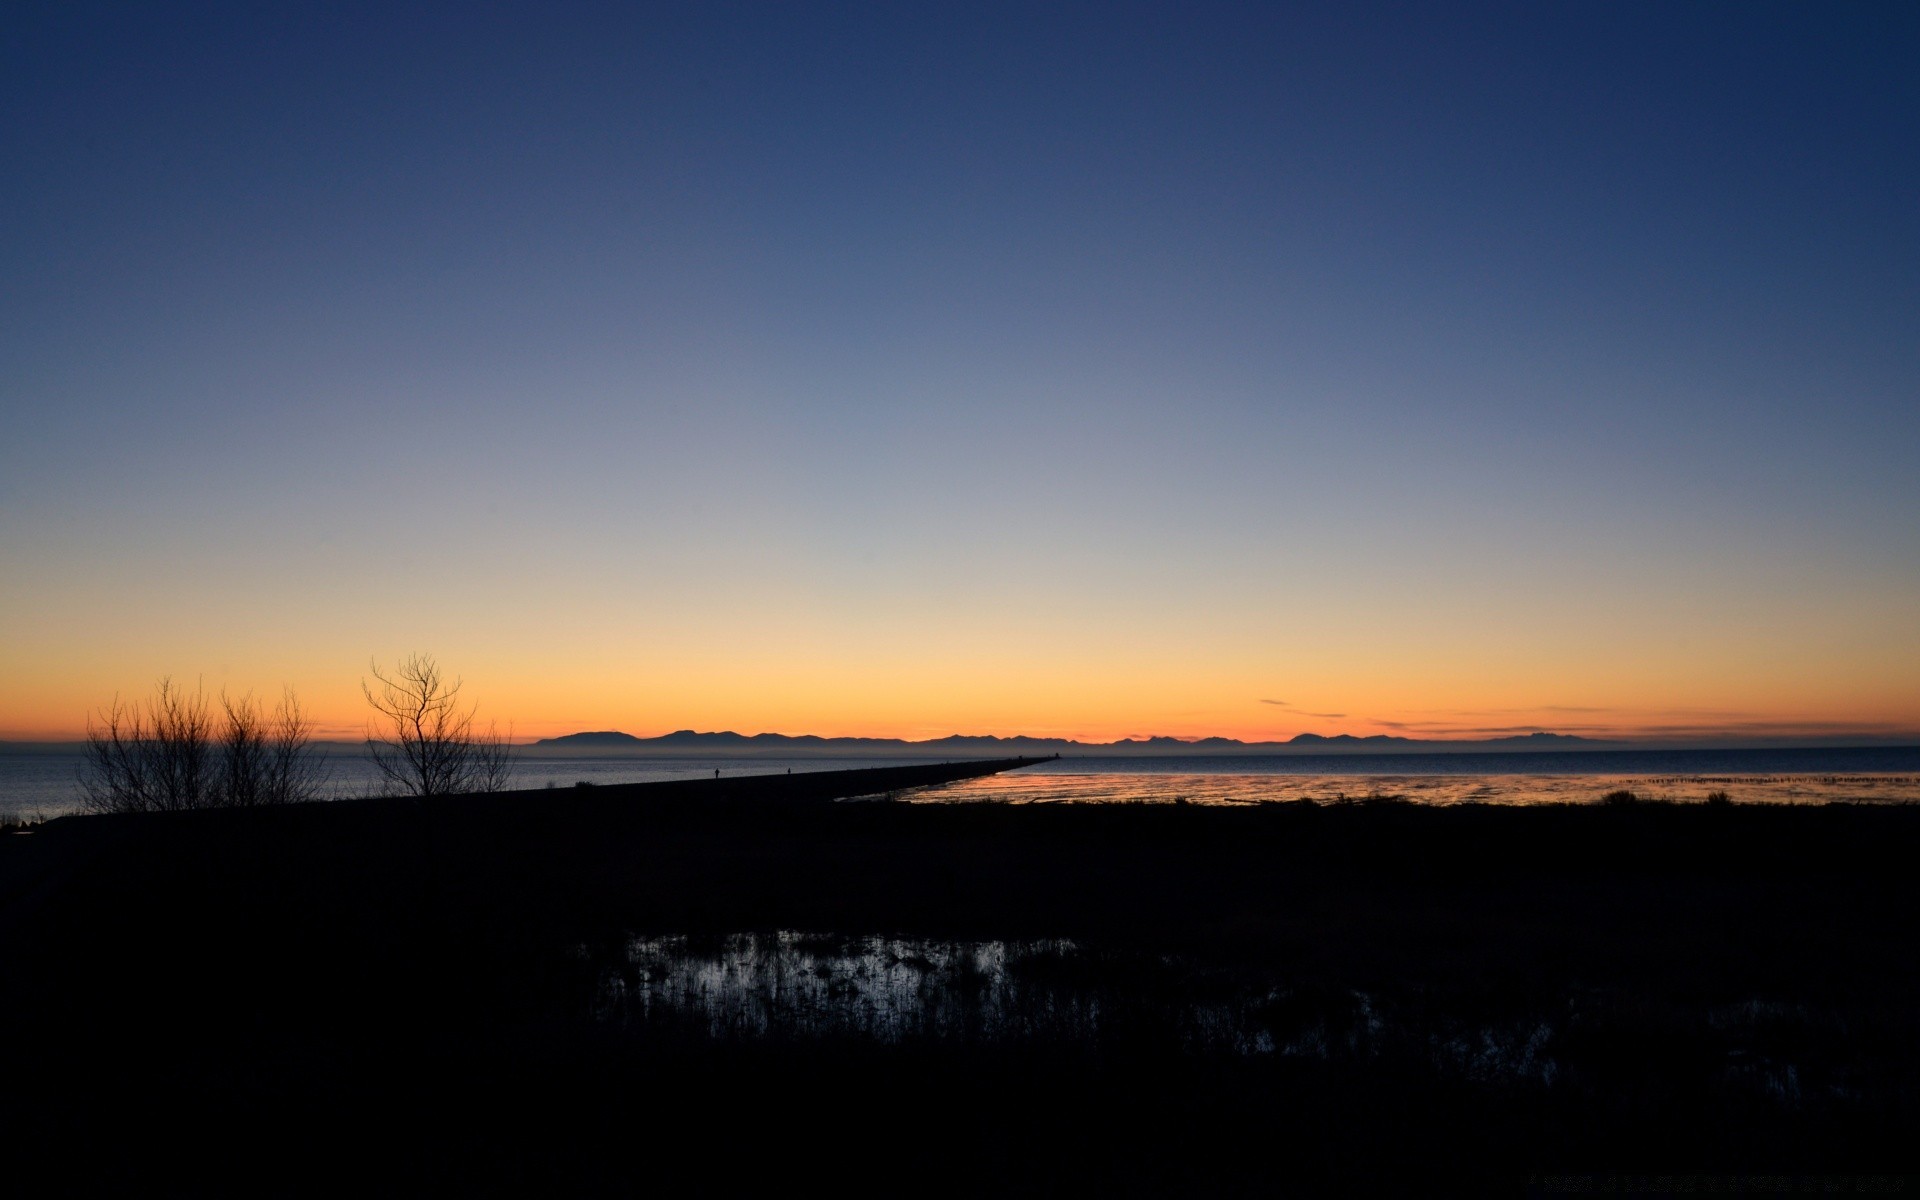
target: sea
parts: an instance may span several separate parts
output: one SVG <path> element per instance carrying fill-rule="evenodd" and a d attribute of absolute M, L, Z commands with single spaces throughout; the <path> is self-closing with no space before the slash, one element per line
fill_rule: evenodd
<path fill-rule="evenodd" d="M 1908 803 L 1920 801 L 1920 746 L 1854 748 L 1383 754 L 1062 757 L 1001 774 L 902 793 L 895 799 L 920 803 L 1137 803 L 1250 804 L 1307 800 L 1330 804 L 1384 798 L 1431 805 L 1595 803 L 1610 792 L 1625 790 L 1647 799 L 1694 803 L 1718 792 L 1744 803 Z M 857 769 L 944 761 L 925 757 L 538 757 L 527 754 L 516 761 L 511 786 L 536 789 L 657 781 Z M 50 819 L 81 811 L 83 756 L 73 745 L 0 743 L 0 821 Z M 322 759 L 330 799 L 378 795 L 378 778 L 370 761 L 357 748 L 329 747 Z"/>

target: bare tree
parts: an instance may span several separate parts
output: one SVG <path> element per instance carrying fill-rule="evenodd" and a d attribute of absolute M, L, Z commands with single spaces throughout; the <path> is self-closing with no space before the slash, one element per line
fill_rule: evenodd
<path fill-rule="evenodd" d="M 366 737 L 369 753 L 389 795 L 437 796 L 505 790 L 514 765 L 510 737 L 490 723 L 484 732 L 474 731 L 477 708 L 462 709 L 457 698 L 463 681 L 446 679 L 433 656 L 413 653 L 388 674 L 372 663 L 370 668 L 378 689 L 363 680 L 363 693 L 377 716 Z"/>
<path fill-rule="evenodd" d="M 269 755 L 264 717 L 250 693 L 237 701 L 230 698 L 223 692 L 220 699 L 226 718 L 226 725 L 220 740 L 223 756 L 219 778 L 219 786 L 224 804 L 237 807 L 250 807 L 263 803 L 266 789 L 265 770 Z"/>
<path fill-rule="evenodd" d="M 95 812 L 175 811 L 209 806 L 213 780 L 209 762 L 211 727 L 204 695 L 197 690 L 190 695 L 163 676 L 148 704 L 122 703 L 117 695 L 109 708 L 89 718 L 87 732 L 88 750 L 81 781 L 86 809 Z"/>
<path fill-rule="evenodd" d="M 311 728 L 292 689 L 286 689 L 278 707 L 270 713 L 249 694 L 237 700 L 220 696 L 227 722 L 220 738 L 223 752 L 219 805 L 241 807 L 307 802 L 322 798 L 327 776 L 311 749 Z"/>
<path fill-rule="evenodd" d="M 290 689 L 271 715 L 249 696 L 234 701 L 221 694 L 225 725 L 217 730 L 203 691 L 188 693 L 163 677 L 145 706 L 115 699 L 110 707 L 88 718 L 86 753 L 80 781 L 87 812 L 147 812 L 289 803 L 320 799 L 326 775 L 310 747 L 311 729 Z"/>
<path fill-rule="evenodd" d="M 311 748 L 313 724 L 303 711 L 294 690 L 286 688 L 272 718 L 266 766 L 268 804 L 315 802 L 323 797 L 331 774 Z"/>

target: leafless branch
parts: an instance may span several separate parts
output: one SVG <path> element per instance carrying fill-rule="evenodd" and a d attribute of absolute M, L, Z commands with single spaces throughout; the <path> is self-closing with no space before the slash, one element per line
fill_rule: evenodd
<path fill-rule="evenodd" d="M 388 794 L 434 796 L 505 790 L 513 767 L 511 741 L 490 725 L 485 733 L 476 735 L 473 726 L 476 709 L 462 709 L 457 700 L 463 681 L 446 679 L 432 655 L 414 654 L 401 661 L 390 674 L 372 662 L 369 667 L 378 687 L 363 680 L 363 693 L 376 715 L 366 734 L 369 754 Z"/>
<path fill-rule="evenodd" d="M 290 689 L 271 718 L 250 695 L 234 699 L 223 693 L 219 699 L 225 723 L 216 732 L 203 691 L 188 693 L 163 677 L 146 705 L 123 703 L 117 696 L 110 706 L 89 718 L 86 751 L 80 781 L 87 812 L 153 812 L 215 807 L 245 807 L 320 799 L 326 775 L 310 748 L 310 727 Z"/>

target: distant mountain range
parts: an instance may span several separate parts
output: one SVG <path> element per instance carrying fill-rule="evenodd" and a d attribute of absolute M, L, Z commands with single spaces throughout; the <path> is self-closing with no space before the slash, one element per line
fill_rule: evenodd
<path fill-rule="evenodd" d="M 1246 742 L 1221 736 L 1190 740 L 1162 736 L 1098 743 L 1052 738 L 957 735 L 921 741 L 886 738 L 827 738 L 814 735 L 755 734 L 683 730 L 648 739 L 616 731 L 584 732 L 542 739 L 521 749 L 536 753 L 650 755 L 833 756 L 874 755 L 923 756 L 941 755 L 1036 756 L 1056 754 L 1168 756 L 1172 755 L 1382 753 L 1479 753 L 1509 751 L 1549 751 L 1620 748 L 1621 743 L 1543 732 L 1481 740 L 1426 740 L 1387 735 L 1366 736 L 1302 734 L 1283 742 Z"/>
<path fill-rule="evenodd" d="M 1033 756 L 1178 756 L 1390 754 L 1474 754 L 1528 752 L 1839 749 L 1920 749 L 1920 734 L 1786 735 L 1759 736 L 1730 733 L 1717 736 L 1591 738 L 1546 732 L 1473 740 L 1429 740 L 1390 735 L 1371 736 L 1302 734 L 1286 741 L 1243 741 L 1219 736 L 1192 740 L 1162 736 L 1103 743 L 1054 738 L 956 735 L 920 741 L 891 738 L 843 738 L 682 730 L 648 739 L 616 731 L 593 731 L 548 738 L 516 747 L 516 752 L 538 757 L 728 757 L 802 758 L 869 757 L 922 758 Z M 0 741 L 0 753 L 73 755 L 84 751 L 86 743 L 66 741 Z M 331 755 L 363 755 L 365 742 L 324 740 L 312 743 L 316 750 Z"/>

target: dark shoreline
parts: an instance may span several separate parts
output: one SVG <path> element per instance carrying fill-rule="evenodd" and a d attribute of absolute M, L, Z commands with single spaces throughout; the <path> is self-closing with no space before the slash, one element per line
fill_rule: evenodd
<path fill-rule="evenodd" d="M 1920 908 L 1906 879 L 1920 844 L 1920 807 L 1660 806 L 1435 809 L 1395 804 L 1069 808 L 831 803 L 826 792 L 897 790 L 933 766 L 824 782 L 805 774 L 530 792 L 433 802 L 337 802 L 294 810 L 60 821 L 0 845 L 0 1015 L 15 1041 L 0 1124 L 19 1147 L 83 1147 L 110 1129 L 148 1154 L 86 1158 L 80 1178 L 157 1190 L 194 1187 L 298 1161 L 317 1187 L 370 1178 L 376 1150 L 400 1154 L 396 1185 L 585 1190 L 648 1180 L 690 1187 L 709 1165 L 687 1147 L 716 1141 L 757 1148 L 729 1180 L 826 1172 L 849 1143 L 900 1190 L 1341 1191 L 1451 1179 L 1517 1195 L 1529 1173 L 1909 1171 L 1920 1110 Z M 600 1004 L 634 934 L 679 936 L 690 961 L 774 932 L 1070 949 L 1020 952 L 1029 1036 L 930 1034 L 883 1046 L 837 1034 L 717 1035 L 662 1014 L 610 1025 Z M 1191 1035 L 1195 1011 L 1229 1013 L 1280 1047 L 1320 1039 L 1309 1055 L 1226 1053 Z M 1472 1046 L 1533 1029 L 1533 1066 L 1473 1057 Z M 1076 996 L 1099 1002 L 1100 1022 L 1050 1024 Z"/>

